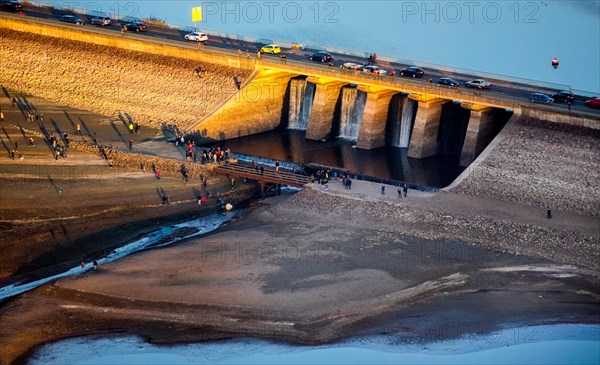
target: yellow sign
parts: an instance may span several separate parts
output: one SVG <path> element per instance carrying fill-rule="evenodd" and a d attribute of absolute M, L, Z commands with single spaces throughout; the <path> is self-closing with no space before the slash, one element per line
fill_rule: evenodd
<path fill-rule="evenodd" d="M 202 7 L 200 6 L 196 7 L 193 7 L 192 10 L 192 22 L 197 22 L 202 21 Z"/>

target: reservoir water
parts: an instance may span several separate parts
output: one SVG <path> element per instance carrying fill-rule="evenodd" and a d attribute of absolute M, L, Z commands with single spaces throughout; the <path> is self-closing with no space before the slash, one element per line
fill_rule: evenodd
<path fill-rule="evenodd" d="M 352 339 L 334 344 L 318 346 L 295 346 L 248 338 L 236 339 L 198 344 L 159 346 L 149 344 L 141 338 L 133 336 L 87 337 L 69 339 L 46 345 L 37 350 L 29 363 L 33 365 L 71 364 L 81 365 L 152 364 L 327 364 L 412 364 L 419 363 L 440 364 L 600 364 L 600 325 L 559 324 L 555 325 L 508 328 L 483 336 L 466 336 L 455 340 L 425 343 L 405 341 L 394 335 L 376 335 Z"/>
<path fill-rule="evenodd" d="M 440 188 L 449 185 L 464 169 L 458 165 L 458 156 L 448 156 L 440 155 L 423 159 L 416 159 L 407 157 L 407 148 L 388 146 L 371 150 L 363 150 L 354 148 L 354 142 L 341 138 L 324 141 L 315 141 L 304 139 L 305 131 L 297 130 L 277 130 L 235 139 L 222 141 L 217 144 L 223 148 L 229 148 L 234 152 L 303 164 L 312 163 L 349 170 L 352 173 L 393 180 L 410 182 L 416 184 Z"/>

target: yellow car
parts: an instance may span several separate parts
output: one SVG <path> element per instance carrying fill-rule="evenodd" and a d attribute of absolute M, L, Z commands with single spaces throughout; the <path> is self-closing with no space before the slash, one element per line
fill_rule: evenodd
<path fill-rule="evenodd" d="M 264 46 L 260 49 L 261 53 L 264 53 L 277 54 L 281 52 L 280 46 L 278 45 L 273 44 L 269 44 Z"/>

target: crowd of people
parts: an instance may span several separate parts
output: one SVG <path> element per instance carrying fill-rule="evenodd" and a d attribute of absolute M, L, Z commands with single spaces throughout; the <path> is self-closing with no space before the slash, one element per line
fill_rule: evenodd
<path fill-rule="evenodd" d="M 70 142 L 68 134 L 65 132 L 62 139 L 58 137 L 54 134 L 51 134 L 48 138 L 48 143 L 51 147 L 55 158 L 58 161 L 59 157 L 66 158 L 67 156 L 67 151 Z"/>
<path fill-rule="evenodd" d="M 223 162 L 227 163 L 229 160 L 231 152 L 229 148 L 223 150 L 219 147 L 214 147 L 210 148 L 203 148 L 201 158 L 201 163 L 204 164 L 216 163 L 220 165 Z"/>
<path fill-rule="evenodd" d="M 330 168 L 328 169 L 322 169 L 311 175 L 311 182 L 314 183 L 316 179 L 316 181 L 324 190 L 328 190 L 328 185 L 330 180 L 339 178 L 340 183 L 343 185 L 345 190 L 350 190 L 352 185 L 352 181 L 349 176 L 347 172 L 338 173 L 338 172 Z"/>

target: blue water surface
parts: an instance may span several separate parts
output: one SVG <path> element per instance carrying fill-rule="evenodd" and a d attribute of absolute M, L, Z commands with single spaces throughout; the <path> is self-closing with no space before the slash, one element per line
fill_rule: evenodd
<path fill-rule="evenodd" d="M 497 332 L 492 336 L 467 336 L 458 340 L 413 344 L 400 342 L 392 335 L 367 336 L 330 345 L 316 346 L 293 346 L 255 339 L 238 339 L 206 343 L 169 346 L 154 346 L 135 336 L 103 337 L 83 337 L 65 340 L 44 346 L 35 354 L 30 364 L 62 364 L 93 365 L 148 364 L 160 365 L 175 364 L 392 364 L 600 364 L 600 325 L 561 324 L 553 325 L 510 328 Z"/>

